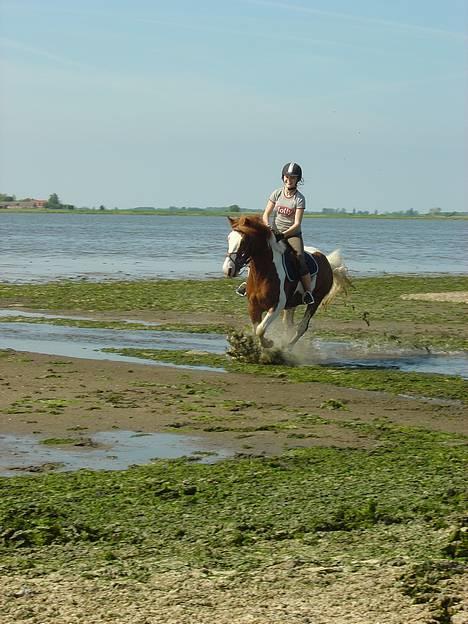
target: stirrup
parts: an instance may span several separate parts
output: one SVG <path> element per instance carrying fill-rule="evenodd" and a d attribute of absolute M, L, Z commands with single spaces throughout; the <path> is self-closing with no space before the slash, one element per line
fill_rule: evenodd
<path fill-rule="evenodd" d="M 240 296 L 245 297 L 246 295 L 246 282 L 242 282 L 238 287 L 235 292 Z"/>
<path fill-rule="evenodd" d="M 303 303 L 307 305 L 310 305 L 314 303 L 314 298 L 311 292 L 309 291 L 305 291 L 303 295 Z"/>

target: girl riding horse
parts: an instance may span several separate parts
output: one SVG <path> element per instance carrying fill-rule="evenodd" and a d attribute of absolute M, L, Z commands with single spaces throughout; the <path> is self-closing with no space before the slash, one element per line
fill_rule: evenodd
<path fill-rule="evenodd" d="M 249 274 L 247 282 L 248 308 L 249 314 L 255 333 L 264 347 L 272 347 L 272 342 L 264 337 L 267 329 L 283 310 L 290 311 L 289 319 L 292 323 L 292 312 L 298 305 L 302 304 L 301 287 L 298 287 L 300 276 L 290 277 L 286 265 L 283 260 L 288 253 L 289 247 L 285 241 L 277 241 L 275 235 L 259 216 L 250 216 L 244 215 L 236 219 L 229 217 L 232 230 L 228 236 L 228 252 L 223 265 L 223 271 L 226 277 L 235 277 L 245 265 L 249 263 Z M 343 263 L 338 250 L 327 256 L 316 250 L 312 254 L 318 268 L 312 303 L 307 304 L 304 316 L 288 346 L 294 345 L 307 329 L 311 318 L 321 303 L 329 303 L 340 291 L 345 290 L 349 282 L 347 269 Z"/>
<path fill-rule="evenodd" d="M 301 225 L 306 204 L 305 196 L 296 187 L 303 182 L 302 169 L 295 161 L 284 164 L 281 174 L 283 186 L 273 191 L 270 196 L 262 216 L 263 222 L 269 227 L 272 215 L 272 226 L 278 240 L 282 238 L 286 239 L 296 253 L 299 263 L 301 282 L 304 288 L 303 303 L 308 305 L 314 302 L 311 276 L 304 255 L 304 246 L 301 229 Z M 244 282 L 237 290 L 238 294 L 244 296 L 246 284 Z"/>

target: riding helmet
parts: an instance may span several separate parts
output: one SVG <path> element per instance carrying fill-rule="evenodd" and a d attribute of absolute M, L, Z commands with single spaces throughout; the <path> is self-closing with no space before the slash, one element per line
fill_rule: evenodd
<path fill-rule="evenodd" d="M 294 162 L 289 162 L 284 165 L 281 176 L 283 181 L 285 175 L 297 176 L 299 182 L 300 181 L 302 180 L 302 170 L 300 166 L 296 163 Z"/>

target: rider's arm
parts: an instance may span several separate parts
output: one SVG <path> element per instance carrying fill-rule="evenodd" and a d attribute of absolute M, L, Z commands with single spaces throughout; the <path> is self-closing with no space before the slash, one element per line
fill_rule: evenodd
<path fill-rule="evenodd" d="M 284 237 L 287 238 L 296 235 L 301 229 L 301 225 L 304 212 L 304 209 L 296 208 L 295 215 L 294 223 L 288 229 L 283 232 Z"/>
<path fill-rule="evenodd" d="M 263 222 L 267 225 L 269 226 L 270 224 L 270 218 L 272 214 L 275 204 L 276 203 L 271 200 L 269 200 L 264 210 L 262 217 Z"/>

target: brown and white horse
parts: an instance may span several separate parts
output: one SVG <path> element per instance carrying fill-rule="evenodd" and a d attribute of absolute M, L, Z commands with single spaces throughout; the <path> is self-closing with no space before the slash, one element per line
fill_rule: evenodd
<path fill-rule="evenodd" d="M 228 250 L 223 266 L 224 275 L 231 278 L 237 276 L 240 270 L 248 264 L 249 270 L 247 286 L 248 310 L 254 332 L 259 338 L 262 346 L 267 348 L 273 345 L 272 341 L 265 338 L 265 332 L 284 309 L 287 324 L 292 325 L 294 311 L 297 306 L 302 304 L 303 287 L 298 276 L 290 280 L 283 262 L 283 256 L 291 253 L 297 265 L 297 260 L 291 247 L 282 240 L 278 241 L 270 228 L 264 224 L 260 216 L 244 215 L 238 218 L 228 217 L 232 230 L 228 236 Z M 306 306 L 304 315 L 288 345 L 292 347 L 307 330 L 311 319 L 320 305 L 328 304 L 340 291 L 345 291 L 350 282 L 347 269 L 338 250 L 327 256 L 317 250 L 306 248 L 306 252 L 311 254 L 315 260 L 318 268 L 313 289 L 314 303 Z"/>

